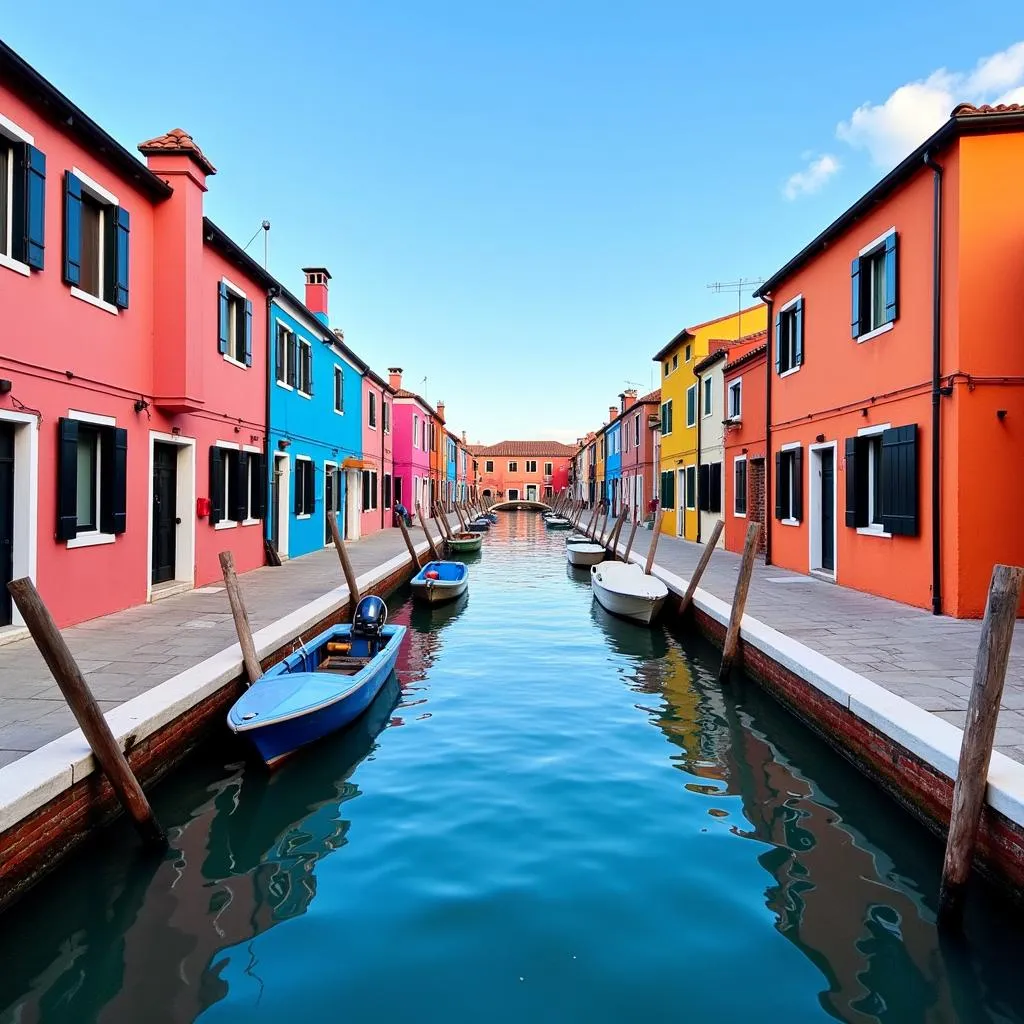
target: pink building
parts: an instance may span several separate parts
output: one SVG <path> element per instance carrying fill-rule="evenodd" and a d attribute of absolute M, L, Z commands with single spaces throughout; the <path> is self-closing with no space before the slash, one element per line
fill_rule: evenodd
<path fill-rule="evenodd" d="M 635 509 L 639 509 L 641 521 L 648 517 L 652 509 L 651 502 L 658 497 L 660 454 L 660 410 L 661 394 L 660 389 L 636 399 L 636 391 L 625 391 L 621 397 L 621 498 L 632 516 Z"/>
<path fill-rule="evenodd" d="M 436 414 L 430 405 L 419 396 L 402 388 L 402 368 L 392 367 L 389 371 L 389 384 L 394 393 L 393 408 L 393 436 L 394 502 L 403 504 L 410 513 L 414 515 L 416 503 L 423 506 L 425 514 L 429 515 L 431 457 L 431 423 Z"/>
<path fill-rule="evenodd" d="M 377 507 L 362 511 L 361 533 L 366 535 L 391 526 L 394 500 L 393 417 L 394 388 L 369 369 L 362 377 L 363 394 L 362 399 L 363 420 L 362 431 L 363 444 L 362 451 L 363 473 L 374 475 L 379 491 Z M 373 486 L 372 478 L 366 485 Z"/>
<path fill-rule="evenodd" d="M 219 578 L 218 551 L 232 549 L 240 573 L 263 563 L 263 464 L 266 427 L 266 309 L 271 279 L 203 215 L 203 197 L 214 168 L 188 135 L 178 130 L 142 145 L 147 168 L 5 45 L 0 42 L 0 167 L 0 211 L 15 210 L 17 218 L 0 217 L 0 563 L 0 592 L 9 578 L 31 575 L 59 625 L 69 625 Z M 7 602 L 0 604 L 0 626 L 20 621 Z"/>

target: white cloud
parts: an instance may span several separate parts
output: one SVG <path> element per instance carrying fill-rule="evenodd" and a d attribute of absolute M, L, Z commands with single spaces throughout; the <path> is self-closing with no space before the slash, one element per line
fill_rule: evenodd
<path fill-rule="evenodd" d="M 825 154 L 810 160 L 804 169 L 793 174 L 787 179 L 783 191 L 787 199 L 792 200 L 803 194 L 812 194 L 820 190 L 824 185 L 840 168 L 840 164 L 837 158 L 830 154 Z"/>
<path fill-rule="evenodd" d="M 865 149 L 878 166 L 888 168 L 897 163 L 944 123 L 957 103 L 1024 103 L 1024 42 L 1018 42 L 1002 51 L 980 60 L 971 72 L 952 72 L 945 69 L 936 70 L 925 79 L 901 85 L 882 104 L 866 103 L 855 109 L 849 120 L 840 122 L 836 130 L 837 138 L 855 148 Z"/>

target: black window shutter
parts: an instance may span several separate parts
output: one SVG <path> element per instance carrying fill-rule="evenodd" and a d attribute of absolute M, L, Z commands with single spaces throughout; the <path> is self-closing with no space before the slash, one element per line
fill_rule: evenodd
<path fill-rule="evenodd" d="M 803 482 L 802 469 L 803 457 L 802 448 L 792 450 L 792 469 L 793 477 L 791 517 L 798 521 L 802 520 L 802 512 Z"/>
<path fill-rule="evenodd" d="M 126 528 L 127 454 L 128 436 L 126 428 L 108 428 L 100 430 L 101 466 L 100 495 L 100 531 L 109 534 L 120 534 L 125 532 Z"/>
<path fill-rule="evenodd" d="M 313 463 L 311 461 L 307 466 L 306 491 L 306 511 L 312 514 L 315 510 L 315 472 Z"/>
<path fill-rule="evenodd" d="M 45 191 L 46 161 L 45 154 L 31 145 L 25 145 L 25 202 L 24 249 L 21 255 L 25 263 L 33 268 L 42 270 L 44 266 L 45 230 Z"/>
<path fill-rule="evenodd" d="M 218 351 L 222 354 L 228 353 L 230 309 L 228 288 L 224 282 L 218 282 Z"/>
<path fill-rule="evenodd" d="M 249 492 L 248 473 L 248 467 L 249 453 L 240 450 L 236 455 L 234 470 L 235 483 L 232 496 L 232 507 L 229 511 L 228 518 L 237 522 L 243 522 L 247 517 Z"/>
<path fill-rule="evenodd" d="M 65 283 L 74 286 L 79 286 L 81 279 L 81 182 L 71 171 L 66 171 L 64 183 L 64 253 L 62 277 Z"/>
<path fill-rule="evenodd" d="M 918 532 L 917 432 L 917 424 L 912 424 L 885 430 L 882 436 L 881 495 L 882 525 L 885 531 L 893 535 L 916 536 Z"/>
<path fill-rule="evenodd" d="M 210 465 L 209 498 L 211 503 L 210 524 L 214 525 L 225 518 L 225 503 L 226 497 L 224 491 L 223 462 L 224 453 L 222 449 L 216 446 L 210 446 Z"/>
<path fill-rule="evenodd" d="M 721 513 L 722 469 L 722 464 L 717 462 L 710 465 L 709 470 L 709 492 L 708 511 L 714 513 Z"/>
<path fill-rule="evenodd" d="M 885 320 L 888 323 L 896 320 L 898 316 L 898 234 L 894 232 L 887 237 L 885 245 L 885 281 L 886 297 Z"/>
<path fill-rule="evenodd" d="M 297 377 L 298 343 L 296 335 L 293 333 L 289 333 L 290 343 L 286 346 L 290 348 L 290 358 L 288 361 L 287 382 L 291 387 L 296 387 Z"/>
<path fill-rule="evenodd" d="M 845 522 L 847 527 L 855 528 L 866 524 L 862 520 L 866 513 L 866 501 L 860 501 L 860 481 L 858 475 L 858 469 L 859 463 L 857 458 L 858 438 L 852 437 L 845 440 Z M 866 479 L 866 465 L 860 475 Z"/>
<path fill-rule="evenodd" d="M 777 374 L 782 372 L 782 352 L 781 337 L 782 315 L 780 312 L 776 317 L 775 322 L 775 344 L 776 348 L 775 357 L 775 365 Z"/>
<path fill-rule="evenodd" d="M 858 338 L 861 332 L 861 260 L 858 256 L 852 261 L 851 268 L 851 333 L 853 338 Z"/>
<path fill-rule="evenodd" d="M 128 211 L 121 207 L 115 207 L 112 212 L 111 222 L 115 225 L 112 251 L 114 271 L 112 293 L 113 304 L 122 310 L 129 307 L 129 252 L 130 218 Z"/>
<path fill-rule="evenodd" d="M 306 391 L 311 397 L 314 393 L 313 370 L 313 350 L 311 345 L 307 344 L 304 348 L 307 365 L 307 386 Z"/>
<path fill-rule="evenodd" d="M 78 421 L 62 417 L 58 421 L 58 465 L 56 540 L 68 540 L 74 538 L 77 532 L 77 470 L 78 448 Z"/>
<path fill-rule="evenodd" d="M 306 482 L 305 469 L 309 464 L 302 460 L 296 460 L 295 465 L 295 482 L 294 511 L 296 515 L 302 514 L 304 510 L 303 506 L 306 494 Z"/>
<path fill-rule="evenodd" d="M 252 366 L 252 338 L 253 306 L 251 300 L 246 300 L 245 304 L 244 339 L 245 345 L 244 349 L 245 357 L 244 361 L 246 366 Z"/>
<path fill-rule="evenodd" d="M 275 378 L 277 381 L 284 382 L 286 378 L 287 351 L 286 346 L 286 335 L 279 324 L 276 329 L 275 362 Z"/>
<path fill-rule="evenodd" d="M 800 366 L 803 362 L 804 315 L 804 300 L 801 298 L 796 305 L 794 315 L 794 331 L 795 335 L 794 348 L 794 366 Z"/>
<path fill-rule="evenodd" d="M 676 476 L 674 471 L 669 471 L 667 474 L 667 507 L 672 508 L 676 508 L 675 483 Z"/>
<path fill-rule="evenodd" d="M 697 504 L 700 511 L 710 511 L 709 497 L 710 495 L 710 468 L 708 464 L 702 464 L 698 470 L 698 499 Z"/>
<path fill-rule="evenodd" d="M 266 510 L 266 494 L 265 463 L 264 456 L 259 453 L 249 453 L 249 461 L 251 468 L 250 515 L 257 519 L 264 519 Z"/>
<path fill-rule="evenodd" d="M 783 461 L 782 452 L 777 452 L 775 456 L 775 475 L 774 479 L 775 491 L 775 517 L 780 520 L 785 518 L 786 506 L 783 496 L 788 493 L 788 488 L 783 479 L 782 467 Z"/>

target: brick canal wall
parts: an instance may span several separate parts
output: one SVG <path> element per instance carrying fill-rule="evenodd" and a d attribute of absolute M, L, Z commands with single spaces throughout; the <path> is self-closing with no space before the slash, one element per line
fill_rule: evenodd
<path fill-rule="evenodd" d="M 71 785 L 54 787 L 58 791 L 0 833 L 0 911 L 11 903 L 98 830 L 122 813 L 114 791 L 90 755 L 88 770 L 72 773 Z M 170 719 L 144 735 L 134 732 L 118 737 L 130 765 L 144 786 L 151 785 L 178 764 L 193 748 L 224 730 L 226 713 L 246 686 L 240 663 L 225 678 L 222 673 L 213 692 L 174 713 Z M 307 642 L 332 625 L 350 621 L 350 602 L 346 594 L 342 601 L 314 602 L 323 606 L 299 628 L 276 638 L 273 648 L 261 656 L 263 670 L 284 659 L 301 642 Z M 373 594 L 385 597 L 413 576 L 409 554 L 391 560 L 377 572 L 364 575 L 357 580 L 362 595 Z M 258 652 L 265 649 L 259 641 L 262 630 L 256 636 Z M 426 543 L 416 547 L 426 552 Z"/>

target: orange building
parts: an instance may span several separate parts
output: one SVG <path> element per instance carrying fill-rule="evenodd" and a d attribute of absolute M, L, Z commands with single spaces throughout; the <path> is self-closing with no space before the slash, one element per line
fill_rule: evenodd
<path fill-rule="evenodd" d="M 726 548 L 737 552 L 743 551 L 748 524 L 755 521 L 764 525 L 766 472 L 766 331 L 738 342 L 728 353 L 728 360 L 723 370 L 724 386 L 723 404 L 725 465 L 724 472 L 725 496 L 722 515 L 725 523 L 724 536 Z M 764 529 L 759 544 L 764 546 Z"/>
<path fill-rule="evenodd" d="M 490 446 L 473 446 L 474 456 L 478 464 L 478 485 L 481 495 L 499 501 L 518 500 L 548 501 L 568 485 L 570 463 L 575 453 L 573 446 L 551 441 L 504 441 Z"/>
<path fill-rule="evenodd" d="M 1024 503 L 1024 476 L 1018 470 L 1024 435 L 1024 346 L 1016 343 L 1024 322 L 1024 106 L 978 107 L 959 105 L 948 122 L 766 282 L 757 293 L 769 303 L 768 380 L 769 501 L 767 556 L 769 562 L 958 618 L 982 615 L 993 563 L 1024 564 L 1024 542 L 1014 514 Z"/>

